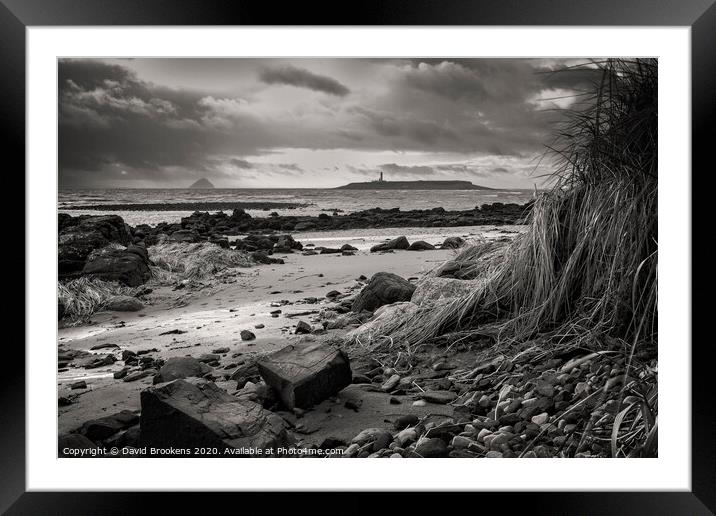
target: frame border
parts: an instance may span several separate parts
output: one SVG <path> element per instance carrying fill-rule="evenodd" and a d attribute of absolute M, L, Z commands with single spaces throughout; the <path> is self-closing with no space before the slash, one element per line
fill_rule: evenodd
<path fill-rule="evenodd" d="M 276 5 L 272 2 L 215 0 L 9 0 L 0 0 L 0 59 L 4 69 L 0 77 L 0 121 L 6 158 L 10 158 L 5 170 L 25 169 L 25 31 L 28 26 L 137 25 L 151 26 L 182 25 L 452 25 L 642 26 L 659 25 L 692 27 L 692 168 L 713 168 L 712 139 L 707 136 L 714 123 L 714 92 L 716 88 L 716 7 L 715 0 L 570 0 L 453 0 L 448 4 L 428 0 L 386 1 L 364 0 L 349 11 L 340 11 L 320 2 Z M 712 370 L 709 344 L 702 339 L 692 349 L 692 491 L 688 493 L 514 493 L 505 509 L 526 509 L 535 514 L 579 513 L 584 514 L 716 514 L 716 448 L 713 437 L 716 432 L 716 417 L 712 413 L 713 387 L 708 380 Z M 203 498 L 179 493 L 47 493 L 25 492 L 25 352 L 7 342 L 9 357 L 16 366 L 4 371 L 0 400 L 4 421 L 0 429 L 0 510 L 9 514 L 102 514 L 125 513 L 127 507 L 149 508 L 149 498 L 180 507 L 184 513 L 194 504 L 205 507 Z M 351 492 L 341 505 L 353 513 L 364 513 L 377 508 L 371 497 Z M 325 494 L 292 494 L 291 506 L 330 507 Z M 273 494 L 238 493 L 244 501 L 264 503 L 269 507 L 277 501 Z M 693 206 L 704 208 L 704 202 L 691 204 L 695 234 L 707 235 L 705 212 L 694 218 Z M 425 496 L 415 493 L 400 503 L 400 510 L 424 507 Z M 476 493 L 481 501 L 504 505 L 504 493 Z M 25 246 L 9 260 L 19 270 L 21 260 L 26 275 Z M 705 320 L 707 304 L 693 304 L 697 321 Z M 452 493 L 456 500 L 474 503 L 475 495 Z M 212 493 L 212 500 L 227 502 L 232 493 Z M 692 266 L 703 262 L 704 255 L 692 254 Z M 25 199 L 24 181 L 18 183 Z M 18 241 L 25 242 L 24 230 Z"/>

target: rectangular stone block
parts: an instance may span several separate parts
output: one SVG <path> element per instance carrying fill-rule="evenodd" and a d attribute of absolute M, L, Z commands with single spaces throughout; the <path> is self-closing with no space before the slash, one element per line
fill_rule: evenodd
<path fill-rule="evenodd" d="M 288 409 L 310 407 L 335 394 L 351 383 L 352 375 L 348 357 L 343 351 L 321 343 L 307 342 L 288 346 L 259 360 L 257 364 L 260 373 L 265 382 L 275 390 Z"/>

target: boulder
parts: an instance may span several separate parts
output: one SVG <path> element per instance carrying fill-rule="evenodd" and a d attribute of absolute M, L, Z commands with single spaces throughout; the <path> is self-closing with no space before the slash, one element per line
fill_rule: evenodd
<path fill-rule="evenodd" d="M 126 285 L 134 287 L 142 284 L 151 278 L 151 273 L 148 262 L 140 256 L 137 252 L 133 251 L 114 249 L 98 255 L 86 263 L 82 271 L 83 275 L 91 276 L 108 281 L 118 281 Z"/>
<path fill-rule="evenodd" d="M 262 358 L 257 363 L 259 372 L 264 381 L 275 390 L 286 407 L 290 409 L 310 407 L 335 394 L 352 382 L 352 374 L 348 358 L 342 350 L 333 348 L 321 343 L 306 342 L 288 346 L 272 354 Z"/>
<path fill-rule="evenodd" d="M 161 383 L 191 377 L 202 377 L 206 374 L 212 371 L 212 368 L 206 364 L 192 357 L 170 357 L 159 370 L 158 374 L 154 377 L 154 383 Z"/>
<path fill-rule="evenodd" d="M 374 275 L 369 282 L 356 297 L 352 306 L 352 311 L 359 312 L 363 310 L 374 311 L 381 306 L 398 302 L 409 301 L 416 287 L 405 279 L 392 273 L 384 272 L 379 272 Z"/>
<path fill-rule="evenodd" d="M 432 250 L 437 249 L 433 245 L 427 242 L 423 241 L 416 241 L 412 243 L 409 245 L 408 250 L 415 251 Z"/>
<path fill-rule="evenodd" d="M 403 249 L 408 249 L 410 245 L 406 237 L 405 236 L 401 236 L 387 242 L 380 244 L 371 247 L 370 252 L 384 251 L 388 250 Z"/>
<path fill-rule="evenodd" d="M 58 271 L 61 278 L 82 270 L 91 252 L 113 243 L 128 245 L 133 241 L 129 228 L 120 216 L 114 215 L 90 216 L 86 215 L 74 217 L 62 213 L 58 217 Z"/>
<path fill-rule="evenodd" d="M 447 237 L 443 242 L 441 247 L 445 249 L 446 248 L 457 248 L 461 247 L 465 244 L 465 240 L 460 237 L 454 236 L 452 237 Z"/>
<path fill-rule="evenodd" d="M 143 303 L 135 297 L 129 296 L 114 296 L 108 300 L 105 306 L 106 310 L 110 311 L 129 312 L 138 311 L 144 308 Z"/>
<path fill-rule="evenodd" d="M 236 398 L 209 381 L 197 379 L 180 379 L 158 386 L 150 387 L 141 392 L 140 443 L 144 446 L 160 448 L 177 447 L 192 448 L 196 447 L 217 448 L 220 455 L 227 449 L 237 450 L 236 456 L 250 455 L 256 451 L 287 445 L 289 440 L 284 420 L 253 402 Z"/>
<path fill-rule="evenodd" d="M 345 244 L 341 246 L 340 250 L 343 251 L 355 251 L 359 250 L 355 247 L 349 244 Z"/>

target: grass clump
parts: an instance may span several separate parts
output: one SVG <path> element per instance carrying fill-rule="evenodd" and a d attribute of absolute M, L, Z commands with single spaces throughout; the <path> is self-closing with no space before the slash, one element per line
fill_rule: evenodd
<path fill-rule="evenodd" d="M 81 277 L 63 282 L 58 282 L 58 302 L 64 306 L 64 319 L 66 325 L 74 325 L 86 322 L 95 313 L 102 310 L 110 299 L 116 296 L 135 296 L 139 289 L 125 286 L 117 282 L 110 282 L 91 277 Z"/>
<path fill-rule="evenodd" d="M 149 255 L 155 266 L 151 267 L 155 282 L 162 284 L 183 280 L 198 281 L 219 274 L 232 268 L 243 267 L 248 267 L 254 264 L 250 256 L 241 251 L 226 249 L 212 243 L 206 242 L 193 243 L 169 242 L 164 240 L 148 248 Z"/>

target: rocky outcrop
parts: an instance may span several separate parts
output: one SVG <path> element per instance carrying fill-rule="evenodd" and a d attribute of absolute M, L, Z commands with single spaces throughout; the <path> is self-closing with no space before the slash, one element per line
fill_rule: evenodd
<path fill-rule="evenodd" d="M 122 218 L 116 215 L 88 216 L 71 217 L 65 214 L 58 214 L 58 269 L 60 277 L 66 276 L 81 271 L 91 253 L 108 245 L 114 243 L 126 246 L 133 242 L 129 226 L 125 224 Z"/>
<path fill-rule="evenodd" d="M 82 276 L 89 276 L 108 281 L 117 281 L 126 285 L 133 287 L 139 286 L 151 278 L 151 272 L 149 268 L 149 262 L 142 253 L 134 249 L 126 248 L 128 249 L 112 249 L 99 254 L 90 259 L 84 266 L 81 272 Z M 135 248 L 139 246 L 132 246 Z"/>
<path fill-rule="evenodd" d="M 268 411 L 256 403 L 236 398 L 209 381 L 197 379 L 182 379 L 144 389 L 141 393 L 140 439 L 141 445 L 160 449 L 201 447 L 218 449 L 219 455 L 225 455 L 225 450 L 233 456 L 246 456 L 261 450 L 264 454 L 269 449 L 287 445 L 289 441 L 286 424 L 282 418 Z"/>
<path fill-rule="evenodd" d="M 379 272 L 374 275 L 369 282 L 356 297 L 352 306 L 352 311 L 359 312 L 366 310 L 371 312 L 384 305 L 404 301 L 409 301 L 416 287 L 406 280 L 392 273 L 384 272 Z"/>

